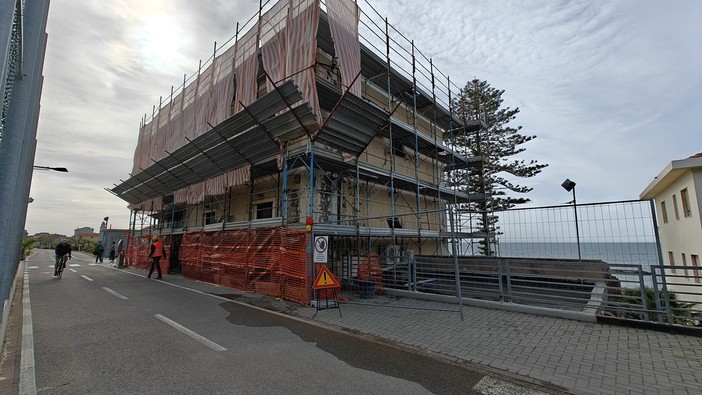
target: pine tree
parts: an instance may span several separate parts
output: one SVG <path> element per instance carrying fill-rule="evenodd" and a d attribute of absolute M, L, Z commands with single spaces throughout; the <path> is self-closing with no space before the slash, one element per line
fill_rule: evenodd
<path fill-rule="evenodd" d="M 512 158 L 526 150 L 522 145 L 534 139 L 536 135 L 524 135 L 520 133 L 522 127 L 509 125 L 520 111 L 519 108 L 502 107 L 504 90 L 499 90 L 492 87 L 485 81 L 474 79 L 466 84 L 452 104 L 453 115 L 465 124 L 478 120 L 483 126 L 477 131 L 471 131 L 467 128 L 458 128 L 453 131 L 452 142 L 457 152 L 465 156 L 478 156 L 483 158 L 482 167 L 454 171 L 450 181 L 461 191 L 470 194 L 486 194 L 491 197 L 460 208 L 464 211 L 470 211 L 478 214 L 476 224 L 479 230 L 489 236 L 480 241 L 480 252 L 486 255 L 494 255 L 494 249 L 490 246 L 499 230 L 498 217 L 494 212 L 514 207 L 515 205 L 527 203 L 530 199 L 515 194 L 524 194 L 530 192 L 533 188 L 517 184 L 507 178 L 530 178 L 540 173 L 547 165 L 534 160 L 527 161 Z"/>

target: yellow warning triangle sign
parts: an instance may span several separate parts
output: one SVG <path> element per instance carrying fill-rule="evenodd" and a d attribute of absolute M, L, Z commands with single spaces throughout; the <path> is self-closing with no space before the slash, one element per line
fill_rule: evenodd
<path fill-rule="evenodd" d="M 332 274 L 326 266 L 321 266 L 321 270 L 318 273 L 312 288 L 315 289 L 340 288 L 341 285 L 337 278 Z"/>

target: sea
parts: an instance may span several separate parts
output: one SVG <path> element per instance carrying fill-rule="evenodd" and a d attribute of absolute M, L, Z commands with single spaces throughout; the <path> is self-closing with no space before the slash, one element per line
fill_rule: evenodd
<path fill-rule="evenodd" d="M 641 265 L 647 269 L 652 265 L 657 265 L 659 257 L 657 248 L 655 243 L 640 242 L 614 243 L 600 243 L 584 242 L 579 245 L 581 259 L 598 259 L 610 264 L 623 265 Z M 497 256 L 510 257 L 549 258 L 578 259 L 578 243 L 503 242 L 497 246 Z"/>

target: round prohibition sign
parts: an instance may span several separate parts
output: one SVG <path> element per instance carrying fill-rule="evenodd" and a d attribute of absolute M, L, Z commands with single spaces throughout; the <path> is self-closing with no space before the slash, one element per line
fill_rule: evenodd
<path fill-rule="evenodd" d="M 320 237 L 315 240 L 315 248 L 316 252 L 321 253 L 322 253 L 326 252 L 327 248 L 327 243 L 325 238 Z"/>

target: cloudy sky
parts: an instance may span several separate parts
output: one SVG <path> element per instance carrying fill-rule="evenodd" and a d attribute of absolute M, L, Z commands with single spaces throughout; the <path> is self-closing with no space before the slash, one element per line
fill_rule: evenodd
<path fill-rule="evenodd" d="M 529 195 L 535 207 L 568 202 L 571 196 L 559 186 L 566 177 L 576 182 L 578 203 L 635 199 L 667 163 L 702 151 L 702 50 L 702 1 L 611 0 L 591 1 L 521 0 L 370 0 L 370 4 L 406 36 L 453 81 L 462 84 L 473 78 L 487 80 L 493 87 L 504 90 L 505 105 L 521 109 L 515 123 L 538 137 L 526 145 L 520 159 L 534 159 L 550 165 L 539 176 L 519 182 L 535 188 Z M 47 30 L 48 36 L 35 165 L 68 167 L 69 173 L 34 171 L 26 229 L 30 234 L 45 231 L 72 235 L 75 228 L 89 226 L 97 229 L 106 215 L 112 227 L 127 228 L 129 215 L 126 203 L 104 190 L 129 177 L 140 120 L 172 87 L 196 72 L 199 60 L 210 57 L 214 42 L 223 43 L 235 34 L 236 22 L 244 23 L 258 8 L 258 0 L 129 0 L 109 1 L 51 1 Z M 357 0 L 362 8 L 371 11 L 365 0 Z"/>

